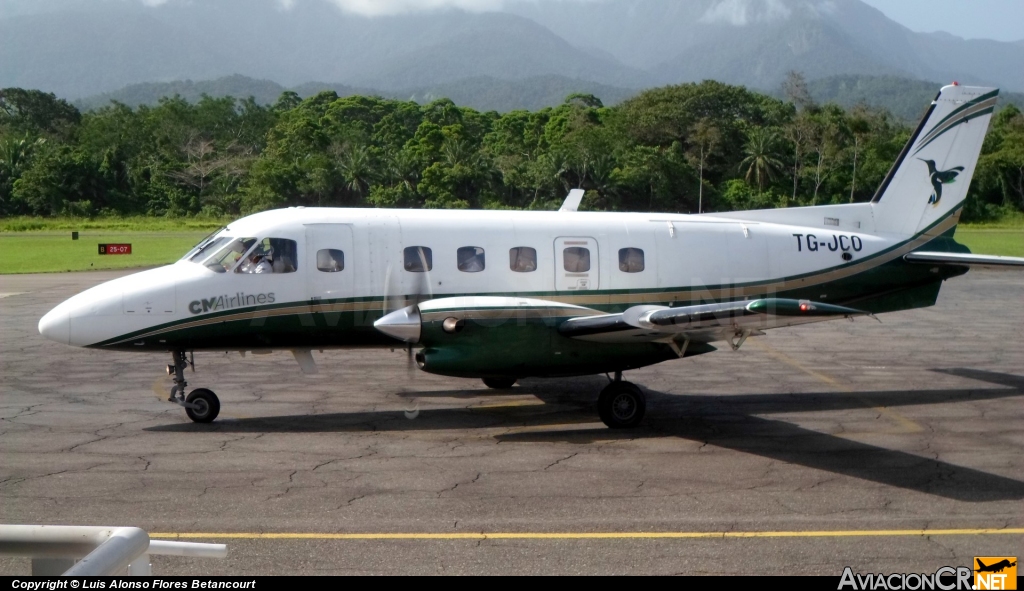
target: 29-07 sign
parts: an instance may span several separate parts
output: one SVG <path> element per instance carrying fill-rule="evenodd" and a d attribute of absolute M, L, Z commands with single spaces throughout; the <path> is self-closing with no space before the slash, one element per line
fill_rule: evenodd
<path fill-rule="evenodd" d="M 98 244 L 98 255 L 128 255 L 132 254 L 132 248 L 131 244 Z"/>

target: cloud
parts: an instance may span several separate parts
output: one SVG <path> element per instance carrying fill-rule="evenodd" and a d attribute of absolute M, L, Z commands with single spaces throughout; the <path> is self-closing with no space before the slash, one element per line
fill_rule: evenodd
<path fill-rule="evenodd" d="M 709 23 L 721 23 L 742 26 L 756 22 L 769 22 L 777 20 L 784 20 L 790 17 L 792 11 L 780 0 L 720 0 L 710 6 L 700 18 L 698 22 Z"/>
<path fill-rule="evenodd" d="M 413 12 L 427 11 L 448 8 L 455 8 L 479 12 L 497 10 L 501 8 L 504 0 L 328 0 L 343 10 L 367 16 L 375 16 L 392 15 Z M 293 4 L 295 0 L 285 0 L 289 4 Z"/>
<path fill-rule="evenodd" d="M 476 12 L 499 11 L 509 0 L 277 0 L 278 5 L 285 10 L 289 10 L 302 2 L 329 2 L 344 11 L 366 16 L 383 16 L 446 9 L 459 9 Z M 137 0 L 147 6 L 159 6 L 165 4 L 171 0 Z M 591 2 L 608 0 L 531 0 L 535 2 Z"/>
<path fill-rule="evenodd" d="M 382 16 L 445 9 L 460 9 L 474 12 L 499 11 L 509 0 L 325 0 L 337 6 L 344 11 L 367 16 Z M 534 2 L 596 2 L 609 0 L 530 0 Z M 278 0 L 284 9 L 289 9 L 298 2 L 312 0 Z M 167 0 L 154 0 L 160 2 Z"/>

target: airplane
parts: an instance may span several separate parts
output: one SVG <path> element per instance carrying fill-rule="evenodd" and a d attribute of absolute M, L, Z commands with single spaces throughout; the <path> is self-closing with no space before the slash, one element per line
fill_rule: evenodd
<path fill-rule="evenodd" d="M 942 283 L 977 266 L 1024 266 L 1024 258 L 975 255 L 953 238 L 998 95 L 998 89 L 953 85 L 942 87 L 871 201 L 863 203 L 692 215 L 578 211 L 583 191 L 573 189 L 558 212 L 312 208 L 294 207 L 259 213 L 237 220 L 200 243 L 176 263 L 109 281 L 70 298 L 42 317 L 37 328 L 44 337 L 69 345 L 105 350 L 171 353 L 171 401 L 183 407 L 190 420 L 206 424 L 219 416 L 220 400 L 204 387 L 188 392 L 184 372 L 199 351 L 265 352 L 290 349 L 303 372 L 316 373 L 313 350 L 356 348 L 406 348 L 420 370 L 446 376 L 480 379 L 491 389 L 509 389 L 521 378 L 606 374 L 611 382 L 597 396 L 597 414 L 610 428 L 634 428 L 642 422 L 646 406 L 643 390 L 622 378 L 623 372 L 673 359 L 709 354 L 722 346 L 738 351 L 747 339 L 777 328 L 926 307 L 935 304 Z"/>
<path fill-rule="evenodd" d="M 1011 568 L 1016 566 L 1017 562 L 1012 562 L 1007 559 L 1002 560 L 991 565 L 985 565 L 980 559 L 976 559 L 978 566 L 975 572 L 988 572 L 997 573 L 1002 571 L 1007 568 Z"/>

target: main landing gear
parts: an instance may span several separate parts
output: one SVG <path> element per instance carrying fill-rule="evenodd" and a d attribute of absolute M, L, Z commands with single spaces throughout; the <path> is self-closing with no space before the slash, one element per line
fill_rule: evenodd
<path fill-rule="evenodd" d="M 184 377 L 184 370 L 191 366 L 194 372 L 194 358 L 186 358 L 185 351 L 172 351 L 173 364 L 167 366 L 167 373 L 173 376 L 173 386 L 168 400 L 184 407 L 187 415 L 192 421 L 199 423 L 210 423 L 218 416 L 220 409 L 219 399 L 211 390 L 200 388 L 194 390 L 185 397 L 185 391 L 187 383 Z"/>
<path fill-rule="evenodd" d="M 637 427 L 643 419 L 646 408 L 645 396 L 639 387 L 629 382 L 623 381 L 621 372 L 616 372 L 614 380 L 600 393 L 597 405 L 599 417 L 609 427 L 613 429 L 625 429 Z"/>

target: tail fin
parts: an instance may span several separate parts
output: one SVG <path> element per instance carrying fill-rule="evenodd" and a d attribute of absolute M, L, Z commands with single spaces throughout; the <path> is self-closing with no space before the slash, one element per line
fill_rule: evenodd
<path fill-rule="evenodd" d="M 943 87 L 871 201 L 876 230 L 881 233 L 913 235 L 923 231 L 952 212 L 957 218 L 971 182 L 998 95 L 998 89 L 954 85 Z"/>

